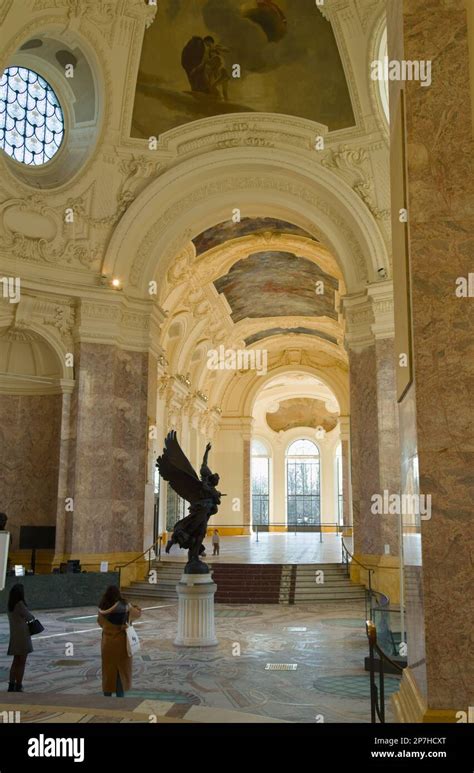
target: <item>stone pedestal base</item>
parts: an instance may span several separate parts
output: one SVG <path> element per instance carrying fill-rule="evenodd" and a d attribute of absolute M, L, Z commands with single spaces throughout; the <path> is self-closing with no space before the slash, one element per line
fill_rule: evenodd
<path fill-rule="evenodd" d="M 215 633 L 214 610 L 214 597 L 217 587 L 210 574 L 183 574 L 180 581 L 176 587 L 179 601 L 178 614 L 178 632 L 174 643 L 176 646 L 195 647 L 216 646 L 218 642 Z"/>

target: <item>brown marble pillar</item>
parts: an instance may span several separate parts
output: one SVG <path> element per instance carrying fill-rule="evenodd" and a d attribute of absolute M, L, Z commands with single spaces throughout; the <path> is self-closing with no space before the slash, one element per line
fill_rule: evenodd
<path fill-rule="evenodd" d="M 149 369 L 148 353 L 122 350 L 115 346 L 103 344 L 78 343 L 75 355 L 76 386 L 73 398 L 72 416 L 75 422 L 74 447 L 71 453 L 67 496 L 73 498 L 73 510 L 65 514 L 68 551 L 73 555 L 80 555 L 86 564 L 88 555 L 97 560 L 99 553 L 106 560 L 111 555 L 140 552 L 143 548 L 145 524 L 144 519 L 145 485 L 147 480 L 147 450 L 148 428 L 147 393 Z"/>
<path fill-rule="evenodd" d="M 343 535 L 352 535 L 352 506 L 350 466 L 350 416 L 340 416 L 341 434 L 341 451 L 342 473 L 342 487 L 343 511 L 342 515 L 343 531 Z"/>
<path fill-rule="evenodd" d="M 390 82 L 393 222 L 397 354 L 411 350 L 411 368 L 399 374 L 402 480 L 404 490 L 431 498 L 431 517 L 411 516 L 403 519 L 408 665 L 395 704 L 399 721 L 456 721 L 456 714 L 474 704 L 474 659 L 472 655 L 474 604 L 472 590 L 474 541 L 473 496 L 474 445 L 472 423 L 474 301 L 455 292 L 473 269 L 474 199 L 474 166 L 467 14 L 465 0 L 402 0 L 389 4 L 389 58 L 425 61 L 432 63 L 431 85 L 424 87 L 418 82 Z M 400 224 L 397 214 L 402 206 L 408 210 L 408 224 Z"/>
<path fill-rule="evenodd" d="M 70 532 L 66 510 L 66 500 L 70 493 L 70 468 L 75 436 L 75 427 L 72 420 L 71 409 L 73 398 L 73 385 L 62 393 L 59 457 L 59 468 L 57 492 L 56 535 L 56 541 L 55 550 L 56 554 L 66 554 L 70 548 Z"/>
<path fill-rule="evenodd" d="M 399 602 L 399 514 L 386 512 L 373 513 L 373 497 L 400 493 L 400 474 L 398 425 L 393 338 L 393 290 L 390 282 L 382 282 L 368 288 L 367 292 L 344 298 L 344 307 L 346 322 L 346 341 L 349 354 L 350 388 L 351 469 L 354 555 L 364 565 L 373 569 L 372 583 L 374 588 L 388 595 L 392 603 Z M 368 574 L 354 562 L 350 571 L 354 580 L 368 583 Z"/>

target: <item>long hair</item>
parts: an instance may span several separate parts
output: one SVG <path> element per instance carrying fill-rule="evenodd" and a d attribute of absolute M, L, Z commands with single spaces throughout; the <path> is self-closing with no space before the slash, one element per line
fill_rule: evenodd
<path fill-rule="evenodd" d="M 112 606 L 119 601 L 125 604 L 127 603 L 122 595 L 119 586 L 112 585 L 108 586 L 99 604 L 99 609 L 104 610 L 108 609 Z"/>
<path fill-rule="evenodd" d="M 10 591 L 8 601 L 8 611 L 13 612 L 16 605 L 20 600 L 26 605 L 24 592 L 24 588 L 23 584 L 18 583 L 13 585 Z"/>

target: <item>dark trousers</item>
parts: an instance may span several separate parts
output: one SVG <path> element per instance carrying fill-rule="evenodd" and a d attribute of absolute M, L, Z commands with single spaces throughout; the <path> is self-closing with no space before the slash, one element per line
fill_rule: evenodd
<path fill-rule="evenodd" d="M 124 697 L 124 692 L 123 685 L 122 685 L 119 672 L 117 670 L 116 687 L 116 697 Z M 104 696 L 109 697 L 113 694 L 109 692 L 104 692 Z"/>
<path fill-rule="evenodd" d="M 26 665 L 27 655 L 14 655 L 12 665 L 10 671 L 10 677 L 9 675 L 10 682 L 14 682 L 18 684 L 22 683 L 24 673 Z"/>
<path fill-rule="evenodd" d="M 219 544 L 213 544 L 213 555 L 219 555 Z"/>

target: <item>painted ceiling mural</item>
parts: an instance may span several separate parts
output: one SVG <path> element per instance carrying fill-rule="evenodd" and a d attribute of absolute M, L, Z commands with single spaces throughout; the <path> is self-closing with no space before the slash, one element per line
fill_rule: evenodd
<path fill-rule="evenodd" d="M 138 75 L 132 125 L 132 136 L 142 138 L 158 135 L 168 130 L 202 118 L 231 113 L 254 112 L 271 112 L 298 116 L 325 124 L 332 130 L 353 126 L 355 122 L 349 92 L 332 27 L 322 15 L 314 0 L 159 0 L 157 18 L 145 34 Z M 235 64 L 240 65 L 240 77 L 233 77 Z"/>
<path fill-rule="evenodd" d="M 273 218 L 265 217 L 267 218 L 242 218 L 238 224 L 231 221 L 225 221 L 208 229 L 193 239 L 197 256 L 229 240 L 267 232 L 275 232 L 306 237 L 316 242 L 319 241 L 310 234 L 296 225 L 288 222 Z"/>
<path fill-rule="evenodd" d="M 321 426 L 327 432 L 331 431 L 337 424 L 338 418 L 329 413 L 324 402 L 318 399 L 304 398 L 292 398 L 281 402 L 278 411 L 274 413 L 267 413 L 266 420 L 269 427 L 276 432 L 289 430 L 298 427 L 308 427 L 317 428 Z"/>
<path fill-rule="evenodd" d="M 225 276 L 215 280 L 214 285 L 219 293 L 223 293 L 232 310 L 231 316 L 234 322 L 247 318 L 290 316 L 327 316 L 334 319 L 339 318 L 335 309 L 335 292 L 338 288 L 338 281 L 310 260 L 285 252 L 264 251 L 252 254 L 247 258 L 237 261 Z M 319 295 L 316 291 L 319 282 L 323 282 L 324 293 Z"/>

